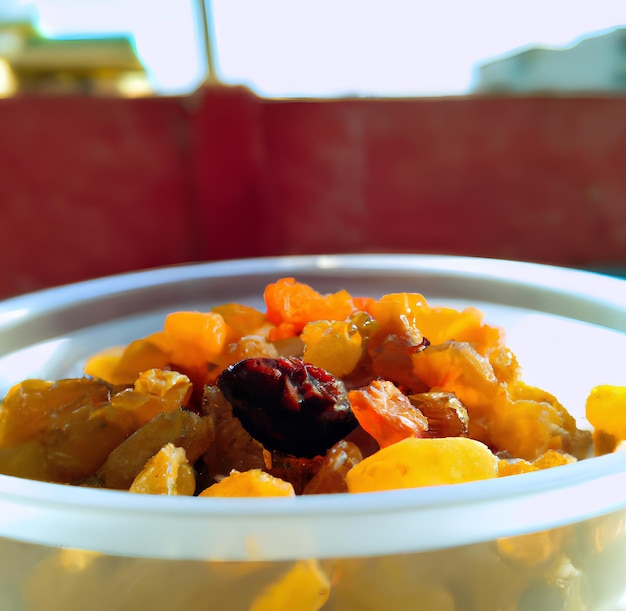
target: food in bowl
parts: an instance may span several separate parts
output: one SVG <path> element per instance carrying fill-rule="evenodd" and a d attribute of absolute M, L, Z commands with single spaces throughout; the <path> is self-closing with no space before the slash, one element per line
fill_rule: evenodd
<path fill-rule="evenodd" d="M 625 407 L 626 387 L 606 386 L 591 390 L 587 412 L 595 432 L 580 429 L 570 412 L 550 393 L 525 383 L 516 357 L 506 345 L 504 330 L 486 323 L 481 312 L 472 306 L 462 310 L 433 306 L 419 293 L 389 293 L 377 299 L 352 295 L 344 290 L 325 295 L 290 276 L 267 285 L 263 295 L 265 311 L 235 303 L 219 305 L 207 312 L 177 311 L 166 316 L 163 329 L 124 346 L 93 355 L 85 365 L 85 377 L 55 381 L 27 380 L 11 388 L 0 408 L 0 473 L 60 483 L 160 494 L 199 496 L 285 496 L 326 493 L 357 493 L 467 482 L 512 475 L 566 464 L 614 450 L 626 436 Z"/>

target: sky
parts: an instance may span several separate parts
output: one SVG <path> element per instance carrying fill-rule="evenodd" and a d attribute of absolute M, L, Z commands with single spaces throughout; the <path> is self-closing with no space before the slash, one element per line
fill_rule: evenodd
<path fill-rule="evenodd" d="M 205 0 L 210 16 L 213 50 L 219 79 L 227 83 L 248 85 L 261 95 L 282 97 L 315 95 L 326 96 L 353 95 L 454 95 L 470 91 L 477 65 L 528 46 L 566 47 L 576 42 L 580 37 L 626 24 L 626 2 L 619 0 L 376 0 Z M 109 33 L 130 35 L 155 87 L 162 93 L 175 94 L 190 91 L 205 77 L 207 65 L 200 20 L 199 0 L 0 0 L 0 17 L 29 12 L 36 14 L 45 34 L 60 36 Z"/>

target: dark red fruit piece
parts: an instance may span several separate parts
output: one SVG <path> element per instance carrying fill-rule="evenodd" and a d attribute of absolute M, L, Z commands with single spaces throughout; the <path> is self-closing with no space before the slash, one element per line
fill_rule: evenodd
<path fill-rule="evenodd" d="M 310 458 L 325 454 L 327 450 L 356 427 L 357 422 L 350 408 L 345 387 L 342 382 L 323 369 L 310 365 L 297 358 L 264 358 L 246 358 L 228 367 L 218 378 L 217 385 L 233 407 L 233 413 L 252 436 L 267 448 L 295 456 Z"/>

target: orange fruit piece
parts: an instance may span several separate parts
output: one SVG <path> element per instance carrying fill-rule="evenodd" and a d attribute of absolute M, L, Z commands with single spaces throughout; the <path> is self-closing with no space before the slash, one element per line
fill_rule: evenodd
<path fill-rule="evenodd" d="M 374 438 L 382 448 L 409 437 L 424 437 L 428 430 L 428 420 L 392 382 L 385 380 L 375 380 L 365 387 L 348 392 L 348 397 L 352 410 L 362 428 Z"/>
<path fill-rule="evenodd" d="M 295 496 L 295 492 L 292 485 L 259 469 L 253 469 L 243 472 L 233 471 L 226 477 L 217 483 L 210 486 L 201 492 L 198 496 L 207 497 L 264 497 L 287 496 Z"/>
<path fill-rule="evenodd" d="M 369 304 L 368 311 L 385 330 L 389 333 L 403 334 L 407 327 L 414 329 L 417 334 L 422 335 L 416 322 L 416 317 L 419 311 L 428 305 L 424 296 L 418 293 L 391 293 L 383 296 L 380 299 Z"/>
<path fill-rule="evenodd" d="M 189 463 L 184 449 L 168 443 L 154 456 L 149 460 L 130 486 L 130 492 L 145 494 L 174 495 L 181 495 L 192 496 L 195 491 L 195 475 L 193 469 Z"/>
<path fill-rule="evenodd" d="M 163 331 L 166 339 L 172 348 L 171 358 L 173 363 L 192 367 L 205 363 L 221 353 L 226 341 L 227 331 L 226 323 L 221 315 L 213 312 L 183 311 L 169 313 L 165 319 Z"/>
<path fill-rule="evenodd" d="M 349 492 L 356 493 L 461 483 L 497 477 L 497 459 L 487 446 L 477 441 L 464 437 L 442 438 L 413 438 L 405 439 L 378 451 L 365 459 L 350 470 L 346 477 Z"/>
<path fill-rule="evenodd" d="M 298 335 L 307 323 L 318 320 L 344 320 L 352 313 L 354 306 L 351 295 L 344 290 L 332 294 L 324 295 L 304 283 L 296 282 L 294 278 L 282 278 L 275 283 L 271 283 L 266 286 L 264 293 L 264 298 L 266 306 L 266 317 L 277 327 L 270 331 L 269 338 L 273 340 Z"/>
<path fill-rule="evenodd" d="M 323 607 L 330 595 L 330 581 L 328 577 L 322 570 L 316 560 L 299 560 L 290 569 L 275 582 L 266 587 L 254 600 L 250 607 L 250 611 L 274 611 L 278 609 L 288 609 L 292 611 L 317 611 Z"/>

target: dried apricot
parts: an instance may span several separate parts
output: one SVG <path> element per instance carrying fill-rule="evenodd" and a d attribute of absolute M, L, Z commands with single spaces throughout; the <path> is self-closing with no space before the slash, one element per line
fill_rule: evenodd
<path fill-rule="evenodd" d="M 179 311 L 166 315 L 163 330 L 164 335 L 171 348 L 170 362 L 192 368 L 203 366 L 222 352 L 226 342 L 227 328 L 224 319 L 221 315 L 213 312 Z"/>

